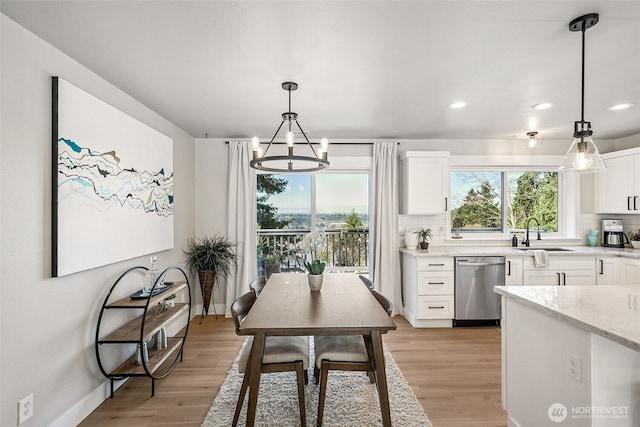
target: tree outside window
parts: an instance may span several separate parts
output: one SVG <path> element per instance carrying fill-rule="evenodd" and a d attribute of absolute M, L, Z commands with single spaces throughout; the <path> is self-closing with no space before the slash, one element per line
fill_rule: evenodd
<path fill-rule="evenodd" d="M 514 171 L 461 171 L 451 173 L 451 185 L 452 207 L 451 216 L 452 224 L 462 224 L 462 230 L 468 232 L 505 232 L 524 229 L 529 218 L 535 218 L 541 223 L 541 229 L 547 232 L 558 232 L 558 172 Z"/>
<path fill-rule="evenodd" d="M 368 220 L 369 198 L 369 175 L 360 173 L 320 174 L 258 174 L 257 197 L 258 253 L 265 256 L 279 254 L 284 268 L 291 268 L 293 263 L 299 262 L 293 254 L 297 244 L 307 233 L 317 228 L 325 231 L 326 239 L 324 254 L 332 267 L 366 267 L 368 263 Z"/>

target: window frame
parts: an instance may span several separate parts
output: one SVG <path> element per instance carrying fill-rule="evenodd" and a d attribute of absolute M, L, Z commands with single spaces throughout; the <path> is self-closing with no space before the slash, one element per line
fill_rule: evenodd
<path fill-rule="evenodd" d="M 579 180 L 570 178 L 566 173 L 559 172 L 556 164 L 550 165 L 499 165 L 501 164 L 476 166 L 470 165 L 454 165 L 450 167 L 449 173 L 458 172 L 502 172 L 502 197 L 501 231 L 484 232 L 480 231 L 461 231 L 460 235 L 466 240 L 509 240 L 512 236 L 506 226 L 507 218 L 506 214 L 510 201 L 506 199 L 506 189 L 508 185 L 508 172 L 558 172 L 558 231 L 545 233 L 544 236 L 550 238 L 569 238 L 575 236 L 575 230 L 567 227 L 567 217 L 574 213 L 566 207 L 573 203 L 578 203 L 576 194 L 580 191 L 571 190 Z M 455 241 L 453 238 L 451 214 L 452 210 L 448 210 L 446 217 L 445 239 Z M 451 192 L 451 182 L 449 190 Z"/>
<path fill-rule="evenodd" d="M 371 248 L 371 229 L 372 207 L 372 174 L 370 158 L 350 158 L 342 157 L 337 164 L 348 164 L 350 159 L 355 159 L 352 161 L 353 167 L 346 168 L 333 168 L 311 173 L 296 173 L 296 175 L 310 175 L 310 194 L 311 198 L 310 203 L 310 227 L 309 232 L 317 228 L 317 191 L 316 175 L 338 175 L 353 174 L 366 175 L 367 179 L 368 191 L 367 195 L 368 203 L 367 217 L 369 241 L 369 248 Z M 359 271 L 363 271 L 361 267 L 339 267 L 331 266 L 328 271 L 338 271 L 342 272 Z M 265 174 L 285 176 L 286 178 L 287 173 L 281 173 L 256 171 L 257 174 Z M 367 271 L 370 267 L 372 262 L 371 249 L 367 253 Z M 258 234 L 259 229 L 256 229 L 254 233 Z M 334 160 L 331 161 L 333 166 Z M 295 229 L 302 230 L 307 231 L 304 229 Z"/>

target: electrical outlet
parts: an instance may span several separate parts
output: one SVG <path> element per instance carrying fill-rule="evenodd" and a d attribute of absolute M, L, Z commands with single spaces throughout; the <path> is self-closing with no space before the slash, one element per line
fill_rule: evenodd
<path fill-rule="evenodd" d="M 20 425 L 33 416 L 33 395 L 32 393 L 18 402 L 18 425 Z"/>
<path fill-rule="evenodd" d="M 573 378 L 579 382 L 581 382 L 581 359 L 577 356 L 567 352 L 567 367 L 569 376 Z"/>

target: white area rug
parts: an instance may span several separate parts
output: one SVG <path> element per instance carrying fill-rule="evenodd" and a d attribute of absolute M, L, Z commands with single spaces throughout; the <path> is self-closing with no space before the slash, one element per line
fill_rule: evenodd
<path fill-rule="evenodd" d="M 323 425 L 328 427 L 339 426 L 374 426 L 382 424 L 381 419 L 379 401 L 375 384 L 370 383 L 365 372 L 350 372 L 330 371 L 325 404 Z M 261 381 L 256 414 L 256 426 L 299 426 L 299 412 L 295 374 L 291 372 L 269 373 L 261 375 Z M 385 346 L 386 368 L 392 423 L 393 427 L 427 427 L 431 424 L 390 353 Z M 237 371 L 238 357 L 237 355 L 202 425 L 204 427 L 226 427 L 231 425 L 243 376 Z M 305 386 L 305 398 L 307 425 L 316 425 L 319 385 L 314 384 L 313 374 L 313 347 L 311 353 L 309 372 L 309 384 Z M 238 425 L 245 425 L 248 394 L 247 394 Z"/>

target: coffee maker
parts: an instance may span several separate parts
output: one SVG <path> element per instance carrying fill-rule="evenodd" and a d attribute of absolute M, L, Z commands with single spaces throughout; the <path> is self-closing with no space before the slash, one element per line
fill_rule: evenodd
<path fill-rule="evenodd" d="M 603 238 L 602 242 L 604 247 L 624 248 L 625 243 L 630 243 L 626 235 L 623 230 L 623 224 L 621 219 L 605 219 L 602 223 L 602 232 Z"/>

